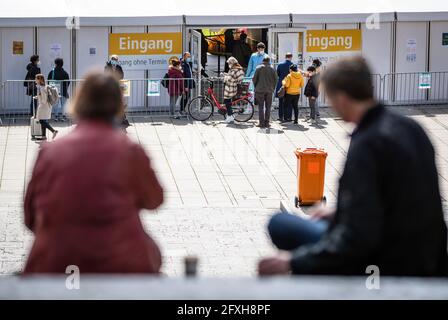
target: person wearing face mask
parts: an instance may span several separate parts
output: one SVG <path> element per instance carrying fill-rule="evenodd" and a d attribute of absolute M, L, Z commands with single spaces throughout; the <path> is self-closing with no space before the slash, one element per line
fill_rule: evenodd
<path fill-rule="evenodd" d="M 105 73 L 109 73 L 119 81 L 123 79 L 124 79 L 124 73 L 122 68 L 119 64 L 119 59 L 118 55 L 111 55 L 111 56 L 104 69 Z M 120 121 L 119 125 L 123 131 L 123 132 L 127 133 L 127 129 L 130 125 L 130 124 L 126 116 L 125 111 L 127 108 L 127 98 L 123 96 L 124 104 L 124 108 L 121 121 Z M 123 83 L 122 85 L 122 91 L 124 90 Z"/>
<path fill-rule="evenodd" d="M 184 79 L 184 88 L 185 92 L 182 96 L 180 106 L 180 113 L 182 116 L 185 112 L 185 109 L 188 103 L 191 96 L 191 92 L 195 87 L 195 83 L 193 79 L 192 62 L 192 58 L 190 52 L 185 52 L 181 60 L 181 65 Z"/>
<path fill-rule="evenodd" d="M 278 93 L 282 86 L 282 82 L 285 78 L 285 77 L 289 75 L 290 71 L 289 69 L 293 62 L 292 63 L 293 54 L 289 52 L 285 54 L 285 61 L 279 64 L 277 68 L 277 72 L 278 78 L 276 89 L 276 95 L 279 101 L 278 104 L 278 121 L 284 121 L 285 119 L 284 100 L 284 96 L 279 98 Z"/>
<path fill-rule="evenodd" d="M 265 53 L 265 44 L 261 42 L 257 44 L 257 52 L 253 53 L 250 58 L 249 60 L 248 67 L 246 73 L 246 77 L 251 78 L 254 76 L 257 66 L 261 65 L 263 63 L 263 59 L 269 56 Z"/>
<path fill-rule="evenodd" d="M 105 68 L 105 72 L 109 72 L 113 75 L 119 80 L 122 80 L 124 77 L 124 73 L 122 68 L 119 64 L 118 62 L 119 58 L 118 55 L 112 55 L 109 60 L 106 64 Z"/>
<path fill-rule="evenodd" d="M 39 55 L 32 55 L 30 58 L 30 63 L 26 66 L 27 72 L 24 83 L 24 87 L 26 87 L 26 94 L 31 97 L 30 108 L 30 115 L 33 116 L 37 108 L 37 100 L 33 98 L 37 95 L 37 87 L 35 81 L 36 75 L 41 74 Z"/>

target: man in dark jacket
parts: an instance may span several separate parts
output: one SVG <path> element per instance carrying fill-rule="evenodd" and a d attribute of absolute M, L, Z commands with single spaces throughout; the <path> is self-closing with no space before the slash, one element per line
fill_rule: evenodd
<path fill-rule="evenodd" d="M 357 275 L 365 274 L 367 266 L 378 266 L 381 275 L 410 276 L 448 276 L 447 230 L 443 215 L 433 146 L 424 131 L 415 121 L 389 111 L 374 101 L 370 70 L 362 57 L 340 59 L 323 72 L 321 79 L 332 107 L 343 120 L 358 125 L 353 133 L 343 174 L 340 180 L 336 210 L 332 211 L 323 207 L 315 210 L 310 220 L 287 214 L 280 214 L 273 217 L 269 225 L 269 230 L 272 240 L 280 249 L 291 250 L 263 260 L 259 263 L 259 274 L 279 274 L 291 272 L 298 274 L 334 274 Z"/>
<path fill-rule="evenodd" d="M 47 78 L 49 83 L 53 82 L 57 85 L 60 92 L 61 97 L 58 103 L 58 110 L 55 115 L 55 121 L 65 121 L 65 116 L 63 108 L 64 108 L 65 102 L 69 97 L 68 90 L 69 85 L 70 85 L 68 73 L 63 69 L 63 58 L 56 58 L 54 62 L 54 68 L 49 73 Z"/>
<path fill-rule="evenodd" d="M 192 59 L 191 56 L 190 52 L 185 52 L 181 60 L 181 65 L 184 79 L 185 79 L 184 83 L 185 93 L 183 94 L 181 98 L 180 109 L 180 113 L 182 116 L 185 112 L 185 109 L 189 101 L 191 96 L 191 92 L 195 87 L 195 83 L 193 79 Z"/>
<path fill-rule="evenodd" d="M 109 73 L 112 75 L 119 81 L 124 79 L 124 73 L 122 68 L 119 63 L 119 59 L 118 55 L 113 55 L 112 54 L 104 69 L 105 73 Z M 121 127 L 124 132 L 128 132 L 126 130 L 130 125 L 125 113 L 123 111 L 123 115 L 120 124 Z M 127 100 L 125 96 L 124 99 L 125 103 L 124 110 L 128 109 L 127 108 Z M 123 91 L 124 89 L 124 84 L 121 84 L 122 88 Z"/>
<path fill-rule="evenodd" d="M 308 98 L 308 102 L 310 109 L 310 116 L 306 120 L 306 121 L 310 120 L 312 124 L 313 123 L 317 123 L 318 108 L 317 101 L 319 93 L 318 88 L 319 90 L 318 76 L 316 73 L 316 69 L 313 65 L 307 68 L 307 70 L 309 79 L 308 80 L 304 90 L 304 95 Z"/>
<path fill-rule="evenodd" d="M 247 35 L 245 32 L 241 32 L 239 39 L 234 41 L 233 49 L 232 54 L 233 57 L 236 58 L 239 63 L 244 69 L 245 72 L 246 70 L 248 65 L 249 59 L 252 53 L 252 49 L 251 48 L 247 42 Z"/>
<path fill-rule="evenodd" d="M 282 86 L 282 82 L 286 76 L 290 73 L 290 67 L 293 63 L 292 60 L 293 56 L 292 53 L 287 52 L 285 56 L 285 61 L 279 64 L 278 63 L 277 70 L 278 80 L 276 88 L 276 96 L 279 100 L 278 105 L 278 121 L 282 121 L 286 120 L 284 116 L 284 97 L 278 97 L 278 92 Z"/>
<path fill-rule="evenodd" d="M 37 89 L 35 81 L 36 75 L 41 73 L 39 55 L 32 55 L 30 58 L 30 63 L 26 66 L 27 73 L 25 77 L 24 85 L 26 88 L 26 94 L 31 97 L 30 108 L 30 115 L 34 114 L 37 108 L 37 99 L 32 98 L 37 95 Z"/>
<path fill-rule="evenodd" d="M 255 93 L 255 99 L 256 99 L 259 111 L 259 122 L 258 126 L 261 128 L 270 128 L 270 114 L 273 96 L 278 77 L 275 71 L 271 65 L 269 57 L 264 57 L 262 64 L 257 67 L 254 76 L 252 80 L 254 85 Z"/>

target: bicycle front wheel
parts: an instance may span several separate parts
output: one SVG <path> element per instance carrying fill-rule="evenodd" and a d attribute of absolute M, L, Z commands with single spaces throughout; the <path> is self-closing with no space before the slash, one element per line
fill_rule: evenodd
<path fill-rule="evenodd" d="M 252 118 L 254 113 L 254 108 L 253 103 L 246 99 L 244 99 L 239 101 L 231 107 L 233 107 L 233 113 L 235 121 L 240 122 L 246 122 Z"/>
<path fill-rule="evenodd" d="M 195 120 L 199 121 L 203 121 L 207 120 L 212 116 L 214 108 L 212 103 L 207 97 L 203 96 L 198 96 L 190 101 L 188 105 L 188 112 L 191 117 Z"/>

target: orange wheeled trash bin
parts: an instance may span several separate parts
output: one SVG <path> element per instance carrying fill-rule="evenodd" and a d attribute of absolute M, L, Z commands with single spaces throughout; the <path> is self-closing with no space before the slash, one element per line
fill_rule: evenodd
<path fill-rule="evenodd" d="M 297 157 L 297 172 L 298 192 L 295 198 L 295 206 L 304 205 L 311 205 L 319 201 L 326 202 L 326 199 L 323 193 L 324 191 L 325 165 L 327 154 L 323 149 L 312 148 L 308 148 L 303 150 L 297 148 L 294 153 Z"/>

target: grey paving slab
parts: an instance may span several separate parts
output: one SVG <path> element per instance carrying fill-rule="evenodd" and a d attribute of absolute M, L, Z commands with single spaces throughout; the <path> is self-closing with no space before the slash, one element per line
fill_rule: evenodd
<path fill-rule="evenodd" d="M 297 148 L 315 147 L 324 148 L 327 152 L 325 191 L 329 205 L 335 205 L 339 177 L 342 172 L 353 126 L 335 117 L 330 109 L 321 109 L 322 123 L 317 127 L 301 121 L 299 126 L 274 124 L 272 130 L 267 132 L 254 127 L 254 122 L 242 125 L 228 125 L 220 121 L 211 121 L 207 123 L 153 118 L 137 119 L 129 129 L 129 138 L 143 146 L 150 156 L 152 164 L 165 190 L 165 203 L 155 211 L 143 211 L 141 217 L 145 227 L 161 246 L 164 256 L 163 272 L 168 275 L 181 275 L 183 271 L 183 257 L 188 254 L 197 255 L 200 259 L 199 273 L 209 276 L 236 276 L 255 275 L 256 260 L 273 250 L 265 231 L 268 219 L 278 208 L 281 200 L 291 201 L 297 191 L 296 171 L 297 161 L 293 151 Z M 33 239 L 32 235 L 23 225 L 22 201 L 26 184 L 29 178 L 40 146 L 29 140 L 29 129 L 26 125 L 10 124 L 0 127 L 0 273 L 9 274 L 18 271 L 22 268 Z M 397 112 L 411 117 L 420 123 L 428 133 L 435 146 L 442 195 L 446 209 L 448 198 L 448 107 L 426 107 L 395 108 Z M 71 131 L 73 127 L 58 122 L 61 137 Z"/>

